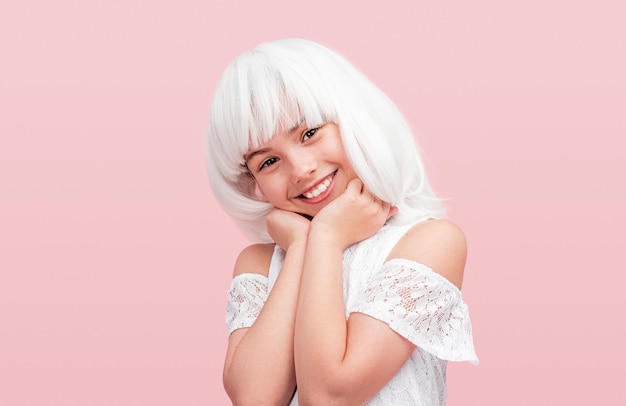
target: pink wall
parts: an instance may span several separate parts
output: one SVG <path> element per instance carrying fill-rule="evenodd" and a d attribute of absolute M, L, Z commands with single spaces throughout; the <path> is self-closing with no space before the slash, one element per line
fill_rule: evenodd
<path fill-rule="evenodd" d="M 403 1 L 383 7 L 380 1 L 259 2 L 186 0 L 166 3 L 136 0 L 95 2 L 25 0 L 2 5 L 0 17 L 0 405 L 228 405 L 221 384 L 221 367 L 226 341 L 223 317 L 225 293 L 236 254 L 246 243 L 213 200 L 205 173 L 203 140 L 210 96 L 220 73 L 236 55 L 261 41 L 297 35 L 319 41 L 341 51 L 395 99 L 416 130 L 427 154 L 435 188 L 449 199 L 450 216 L 464 228 L 471 244 L 463 292 L 472 312 L 480 366 L 450 364 L 449 405 L 626 404 L 621 380 L 626 375 L 624 273 L 626 90 L 626 7 L 619 1 Z"/>

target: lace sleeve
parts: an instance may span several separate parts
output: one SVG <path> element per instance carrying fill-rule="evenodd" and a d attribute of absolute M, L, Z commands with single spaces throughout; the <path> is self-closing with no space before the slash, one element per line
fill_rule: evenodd
<path fill-rule="evenodd" d="M 228 299 L 226 309 L 226 324 L 229 336 L 235 330 L 241 328 L 250 327 L 254 322 L 258 316 L 268 296 L 268 278 L 263 275 L 251 273 L 244 273 L 233 278 L 228 293 Z"/>
<path fill-rule="evenodd" d="M 392 259 L 384 264 L 368 283 L 357 305 L 350 311 L 363 313 L 387 323 L 389 327 L 422 349 L 441 359 L 453 361 L 468 361 L 477 365 L 478 361 L 474 349 L 468 307 L 462 299 L 461 291 L 444 277 L 422 264 L 405 259 Z"/>

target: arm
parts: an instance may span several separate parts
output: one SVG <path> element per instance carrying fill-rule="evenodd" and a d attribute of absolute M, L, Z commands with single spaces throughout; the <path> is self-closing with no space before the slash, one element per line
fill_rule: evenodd
<path fill-rule="evenodd" d="M 385 323 L 363 314 L 353 313 L 346 322 L 343 300 L 342 279 L 342 253 L 344 248 L 371 235 L 378 230 L 392 211 L 388 206 L 372 200 L 362 189 L 359 194 L 349 188 L 345 194 L 357 194 L 356 205 L 336 200 L 338 206 L 324 213 L 320 212 L 313 221 L 308 241 L 297 313 L 295 337 L 295 358 L 300 400 L 302 405 L 332 404 L 343 405 L 363 404 L 380 390 L 395 375 L 415 349 L 414 345 L 390 329 Z M 418 226 L 404 237 L 392 252 L 389 258 L 402 257 L 428 263 L 435 269 L 443 270 L 444 276 L 462 274 L 465 255 L 464 241 L 458 242 L 458 230 L 446 222 L 429 222 Z M 435 234 L 433 228 L 442 229 Z M 373 220 L 363 222 L 364 217 Z"/>
<path fill-rule="evenodd" d="M 251 327 L 236 330 L 230 335 L 224 369 L 224 386 L 234 405 L 287 405 L 295 390 L 295 377 L 293 353 L 293 335 L 297 300 L 308 225 L 308 221 L 303 219 L 292 229 L 293 233 L 286 234 L 283 230 L 281 223 L 285 221 L 286 212 L 268 216 L 268 229 L 272 236 L 287 253 L 280 273 L 272 290 L 257 319 Z M 235 276 L 244 273 L 259 273 L 267 275 L 274 245 L 254 245 L 247 248 L 241 253 L 235 266 Z M 287 217 L 288 221 L 295 220 Z"/>

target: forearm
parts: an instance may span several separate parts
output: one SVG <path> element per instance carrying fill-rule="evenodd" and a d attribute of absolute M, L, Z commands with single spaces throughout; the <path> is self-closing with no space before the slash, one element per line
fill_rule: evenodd
<path fill-rule="evenodd" d="M 342 362 L 346 351 L 347 328 L 344 305 L 343 292 L 342 261 L 343 248 L 334 242 L 329 234 L 312 230 L 309 236 L 303 271 L 296 321 L 295 338 L 295 362 L 300 394 L 306 397 L 306 392 L 319 393 L 333 392 L 341 383 L 337 378 L 341 373 Z"/>
<path fill-rule="evenodd" d="M 224 371 L 224 385 L 235 405 L 249 404 L 248 400 L 257 404 L 287 404 L 295 388 L 295 376 L 293 350 L 295 316 L 305 250 L 305 242 L 294 244 L 287 252 L 282 269 L 268 298 L 255 322 L 245 333 L 226 361 Z"/>

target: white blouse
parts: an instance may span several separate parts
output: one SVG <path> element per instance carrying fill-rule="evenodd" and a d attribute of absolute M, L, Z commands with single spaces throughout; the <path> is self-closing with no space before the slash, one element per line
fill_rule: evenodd
<path fill-rule="evenodd" d="M 417 346 L 411 356 L 394 377 L 372 398 L 368 401 L 367 405 L 419 406 L 446 405 L 446 361 L 467 361 L 478 365 L 478 359 L 474 350 L 469 312 L 459 289 L 444 277 L 422 264 L 406 259 L 385 260 L 398 241 L 414 224 L 397 226 L 385 225 L 373 236 L 346 249 L 343 254 L 343 287 L 346 318 L 353 312 L 363 313 L 386 323 L 393 330 Z M 277 246 L 274 251 L 270 266 L 268 277 L 256 274 L 242 274 L 233 278 L 228 295 L 226 318 L 228 333 L 253 324 L 275 282 L 284 261 L 285 252 Z M 296 394 L 290 405 L 298 405 Z"/>

